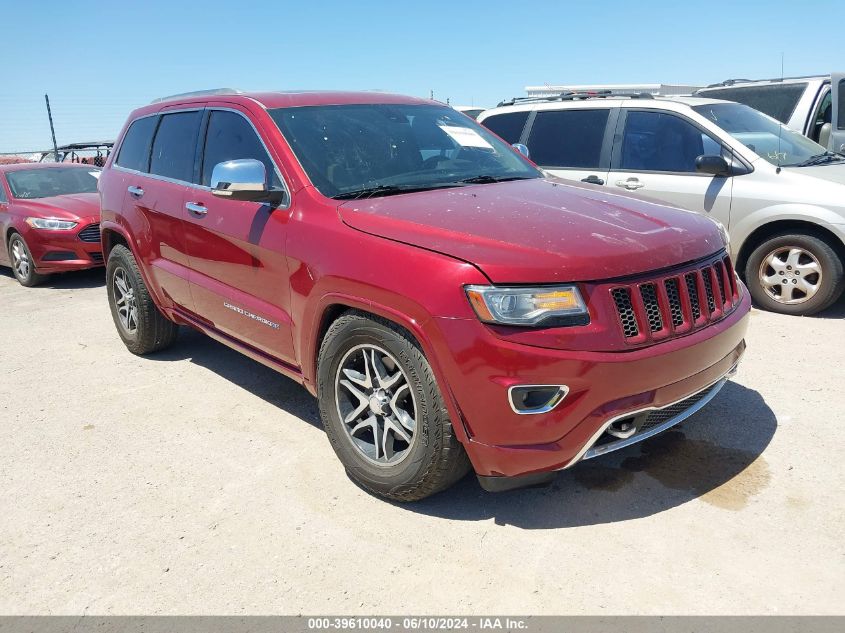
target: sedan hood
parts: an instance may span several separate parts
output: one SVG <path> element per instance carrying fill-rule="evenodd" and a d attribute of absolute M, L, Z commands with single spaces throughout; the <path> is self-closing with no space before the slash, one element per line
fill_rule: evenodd
<path fill-rule="evenodd" d="M 725 246 L 715 223 L 698 214 L 627 196 L 610 193 L 597 187 L 580 186 L 564 181 L 533 179 L 405 194 L 343 203 L 338 207 L 342 220 L 355 229 L 449 255 L 476 265 L 495 283 L 544 283 L 609 279 L 668 267 L 711 255 Z"/>
<path fill-rule="evenodd" d="M 100 210 L 100 202 L 98 193 L 82 193 L 32 199 L 13 199 L 13 203 L 19 212 L 24 212 L 35 217 L 45 217 L 72 220 L 77 220 L 94 216 L 99 216 Z"/>

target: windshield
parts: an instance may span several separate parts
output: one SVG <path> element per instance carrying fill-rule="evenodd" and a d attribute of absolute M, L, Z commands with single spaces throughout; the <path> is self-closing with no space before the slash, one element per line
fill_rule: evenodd
<path fill-rule="evenodd" d="M 40 168 L 11 171 L 7 173 L 7 180 L 13 197 L 20 199 L 31 199 L 78 193 L 96 193 L 99 169 L 68 168 Z"/>
<path fill-rule="evenodd" d="M 732 103 L 722 103 L 696 106 L 692 108 L 717 125 L 751 150 L 775 166 L 796 166 L 825 153 L 825 148 L 802 135 L 782 125 L 770 117 L 745 105 Z"/>
<path fill-rule="evenodd" d="M 339 198 L 378 195 L 469 184 L 465 181 L 485 182 L 540 177 L 541 173 L 498 138 L 465 116 L 450 108 L 433 105 L 365 104 L 361 105 L 310 106 L 274 109 L 269 112 L 317 189 L 326 196 Z"/>

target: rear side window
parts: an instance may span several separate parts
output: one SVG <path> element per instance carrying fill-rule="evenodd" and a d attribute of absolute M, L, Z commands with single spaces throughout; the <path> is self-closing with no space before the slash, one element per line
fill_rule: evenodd
<path fill-rule="evenodd" d="M 150 164 L 150 173 L 186 182 L 191 182 L 193 173 L 196 142 L 201 116 L 201 111 L 190 111 L 163 115 L 154 139 Z"/>
<path fill-rule="evenodd" d="M 597 108 L 577 110 L 542 111 L 537 113 L 527 142 L 531 159 L 538 165 L 549 167 L 576 168 L 596 168 L 600 166 L 600 157 L 605 130 L 610 110 Z"/>
<path fill-rule="evenodd" d="M 267 171 L 268 181 L 271 187 L 280 187 L 281 185 L 273 163 L 261 141 L 250 123 L 242 115 L 228 111 L 212 111 L 210 117 L 207 130 L 202 170 L 201 185 L 210 186 L 212 172 L 215 165 L 221 162 L 239 159 L 256 159 L 263 163 Z"/>
<path fill-rule="evenodd" d="M 123 140 L 115 163 L 122 167 L 142 172 L 148 172 L 150 146 L 155 127 L 158 120 L 158 116 L 151 116 L 138 119 L 131 124 Z"/>
<path fill-rule="evenodd" d="M 509 143 L 513 144 L 519 142 L 522 133 L 530 111 L 512 112 L 495 115 L 484 120 L 482 124 L 490 130 Z"/>
<path fill-rule="evenodd" d="M 0 204 L 9 202 L 2 182 L 2 177 L 0 177 Z"/>
<path fill-rule="evenodd" d="M 650 111 L 628 111 L 626 120 L 621 152 L 621 169 L 633 171 L 650 171 L 684 173 L 696 172 L 695 161 L 699 155 L 721 155 L 721 144 L 693 124 L 678 116 Z"/>
<path fill-rule="evenodd" d="M 841 79 L 838 84 L 838 90 L 837 127 L 840 130 L 845 129 L 845 79 Z"/>
<path fill-rule="evenodd" d="M 768 115 L 783 123 L 787 123 L 791 117 L 800 99 L 807 87 L 807 83 L 793 83 L 789 84 L 776 84 L 742 87 L 736 87 L 702 90 L 697 94 L 713 98 L 737 102 L 747 105 Z"/>

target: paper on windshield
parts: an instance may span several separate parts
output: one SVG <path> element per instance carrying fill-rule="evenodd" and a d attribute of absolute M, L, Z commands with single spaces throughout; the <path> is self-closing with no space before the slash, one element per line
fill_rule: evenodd
<path fill-rule="evenodd" d="M 440 128 L 456 142 L 463 147 L 476 147 L 480 148 L 493 149 L 491 145 L 473 129 L 457 126 L 438 125 Z"/>

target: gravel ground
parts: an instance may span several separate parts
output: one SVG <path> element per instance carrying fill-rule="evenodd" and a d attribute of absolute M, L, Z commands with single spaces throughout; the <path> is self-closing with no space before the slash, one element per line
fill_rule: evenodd
<path fill-rule="evenodd" d="M 172 350 L 143 360 L 127 353 L 113 329 L 100 270 L 67 275 L 37 289 L 20 288 L 6 269 L 0 269 L 0 421 L 0 614 L 337 614 L 341 613 L 590 614 L 843 614 L 840 586 L 845 575 L 843 524 L 845 419 L 845 301 L 815 318 L 798 318 L 753 311 L 746 358 L 738 377 L 706 408 L 677 429 L 648 442 L 560 473 L 552 487 L 494 495 L 483 492 L 471 476 L 449 491 L 415 505 L 392 505 L 366 494 L 348 480 L 322 432 L 315 402 L 303 388 L 200 334 L 185 330 Z"/>

